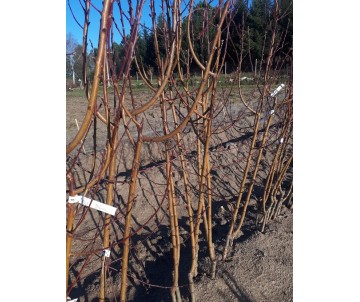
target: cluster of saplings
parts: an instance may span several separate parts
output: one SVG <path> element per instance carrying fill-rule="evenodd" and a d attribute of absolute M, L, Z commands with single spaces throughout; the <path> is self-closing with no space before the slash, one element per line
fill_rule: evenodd
<path fill-rule="evenodd" d="M 183 10 L 180 0 L 162 1 L 162 15 L 155 15 L 155 0 L 150 0 L 152 30 L 143 28 L 140 23 L 145 1 L 129 2 L 130 8 L 127 13 L 120 8 L 120 21 L 111 17 L 115 5 L 121 5 L 121 1 L 104 0 L 101 12 L 101 27 L 97 51 L 93 50 L 94 59 L 88 59 L 87 42 L 90 1 L 85 2 L 84 42 L 82 46 L 82 83 L 87 103 L 78 131 L 66 147 L 67 163 L 67 177 L 66 294 L 72 296 L 74 288 L 83 285 L 89 277 L 97 279 L 99 300 L 127 300 L 130 281 L 147 282 L 139 277 L 133 263 L 140 262 L 136 252 L 136 238 L 142 234 L 146 237 L 153 235 L 153 228 L 169 230 L 169 235 L 157 247 L 168 246 L 171 253 L 171 263 L 164 266 L 171 277 L 171 285 L 168 292 L 173 302 L 181 302 L 185 296 L 195 302 L 195 279 L 199 275 L 200 243 L 205 241 L 208 260 L 207 274 L 212 279 L 216 278 L 218 262 L 227 260 L 235 242 L 240 236 L 252 202 L 256 204 L 258 230 L 264 231 L 269 221 L 277 217 L 285 203 L 290 207 L 292 200 L 292 152 L 293 90 L 291 68 L 287 78 L 280 79 L 281 71 L 286 64 L 292 64 L 290 7 L 283 1 L 252 1 L 251 7 L 244 2 L 225 1 L 215 8 L 203 2 L 196 5 L 190 0 Z M 214 197 L 223 194 L 232 195 L 227 201 L 226 238 L 222 243 L 214 243 Z M 180 284 L 180 268 L 185 265 L 180 255 L 184 250 L 183 235 L 184 227 L 190 249 L 186 284 Z M 157 174 L 146 174 L 144 160 L 147 153 L 156 154 L 162 164 Z M 115 27 L 125 32 L 124 22 L 129 22 L 130 32 L 119 45 L 114 43 L 111 32 Z M 137 95 L 134 90 L 132 74 L 136 71 L 148 94 Z M 242 84 L 243 74 L 250 68 L 254 74 L 255 84 L 247 91 Z M 225 67 L 231 66 L 233 78 L 224 86 L 219 87 L 219 78 Z M 190 85 L 195 69 L 199 71 L 199 79 Z M 83 155 L 83 143 L 90 145 L 92 150 Z M 111 84 L 111 89 L 106 85 L 98 89 L 106 81 Z M 179 171 L 181 178 L 175 179 L 175 171 Z M 157 167 L 158 163 L 152 162 L 147 167 Z M 162 285 L 146 283 L 150 288 Z M 86 205 L 79 195 L 88 198 Z M 180 217 L 180 205 L 185 206 Z M 142 195 L 145 203 L 138 203 Z M 115 209 L 111 212 L 105 211 L 108 207 Z M 88 73 L 93 63 L 93 74 Z M 150 188 L 144 188 L 146 179 Z M 119 178 L 126 174 L 126 181 Z"/>

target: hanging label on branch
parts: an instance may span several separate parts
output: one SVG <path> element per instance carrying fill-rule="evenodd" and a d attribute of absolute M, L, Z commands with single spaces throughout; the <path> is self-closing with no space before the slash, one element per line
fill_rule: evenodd
<path fill-rule="evenodd" d="M 271 97 L 273 97 L 284 87 L 286 86 L 283 84 L 282 84 L 276 88 L 271 94 Z"/>
<path fill-rule="evenodd" d="M 85 206 L 91 206 L 89 207 L 106 213 L 114 216 L 117 209 L 117 208 L 89 198 L 84 197 L 79 195 L 74 195 L 76 196 L 69 196 L 69 198 L 68 202 L 71 203 L 77 203 L 81 204 Z"/>
<path fill-rule="evenodd" d="M 102 256 L 109 257 L 110 257 L 110 249 L 104 249 L 102 252 Z"/>
<path fill-rule="evenodd" d="M 275 111 L 273 108 L 272 110 L 268 112 L 263 116 L 265 117 L 260 118 L 260 122 L 264 122 L 265 118 L 269 117 L 269 116 L 274 114 L 275 112 Z"/>

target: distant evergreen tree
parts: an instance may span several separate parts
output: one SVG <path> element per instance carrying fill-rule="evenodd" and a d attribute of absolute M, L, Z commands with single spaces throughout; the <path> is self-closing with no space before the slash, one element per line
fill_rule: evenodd
<path fill-rule="evenodd" d="M 238 68 L 240 61 L 240 53 L 242 49 L 242 71 L 254 71 L 256 60 L 258 69 L 263 54 L 263 65 L 268 54 L 271 33 L 274 23 L 274 0 L 237 0 L 232 8 L 223 26 L 222 40 L 228 42 L 225 57 L 228 72 L 232 72 Z M 195 53 L 202 64 L 206 63 L 216 31 L 216 26 L 219 22 L 218 17 L 215 13 L 217 7 L 213 7 L 205 1 L 200 1 L 194 7 L 190 27 L 190 35 Z M 293 23 L 292 0 L 279 0 L 280 18 L 277 27 L 277 42 L 281 39 L 280 48 L 274 55 L 283 58 L 287 55 L 291 56 L 293 33 Z M 139 35 L 135 50 L 135 54 L 141 68 L 145 68 L 146 73 L 150 70 L 158 74 L 158 67 L 155 48 L 155 36 L 153 31 L 147 28 L 143 28 Z M 169 48 L 171 19 L 161 13 L 157 18 L 156 32 L 159 46 L 160 58 L 164 59 Z M 180 67 L 185 68 L 188 47 L 187 34 L 187 16 L 184 16 L 183 23 L 181 57 Z M 114 43 L 117 71 L 120 65 L 120 59 L 124 54 L 122 45 Z M 191 72 L 200 72 L 199 66 L 192 60 L 190 64 Z M 230 39 L 226 41 L 227 35 L 227 26 L 229 26 L 229 33 Z M 132 65 L 132 74 L 136 72 L 135 64 Z M 240 39 L 244 33 L 243 43 Z"/>
<path fill-rule="evenodd" d="M 138 40 L 135 47 L 135 54 L 140 68 L 144 69 L 146 72 L 151 69 L 153 69 L 157 66 L 156 62 L 156 58 L 154 42 L 154 34 L 146 28 L 144 28 L 140 34 L 139 32 Z M 135 64 L 133 64 L 132 69 L 132 74 L 136 74 L 136 68 Z"/>
<path fill-rule="evenodd" d="M 238 0 L 230 12 L 227 23 L 223 27 L 229 24 L 229 35 L 230 35 L 227 46 L 226 59 L 227 64 L 228 72 L 232 72 L 239 66 L 241 49 L 244 48 L 243 52 L 242 63 L 242 69 L 244 70 L 248 69 L 248 63 L 246 62 L 247 56 L 247 51 L 248 47 L 247 36 L 244 37 L 243 42 L 244 45 L 241 44 L 241 36 L 245 28 L 249 17 L 248 0 Z M 224 42 L 227 37 L 227 33 L 224 29 L 222 33 L 222 38 Z"/>
<path fill-rule="evenodd" d="M 281 15 L 285 14 L 285 16 L 284 17 L 280 19 L 279 24 L 280 27 L 282 32 L 286 32 L 287 31 L 286 35 L 284 39 L 284 46 L 282 50 L 282 51 L 285 55 L 287 53 L 292 49 L 293 45 L 293 5 L 292 0 L 279 0 L 280 12 Z"/>
<path fill-rule="evenodd" d="M 193 12 L 190 24 L 190 36 L 195 53 L 200 62 L 204 65 L 208 58 L 210 51 L 211 44 L 215 36 L 216 30 L 216 26 L 218 23 L 218 19 L 214 17 L 214 12 L 216 8 L 212 7 L 205 1 L 201 1 L 193 8 Z M 187 27 L 188 17 L 185 17 L 183 24 L 183 45 L 186 50 L 188 48 L 187 33 Z M 201 71 L 200 70 L 196 63 L 192 61 L 191 69 L 197 72 Z"/>
<path fill-rule="evenodd" d="M 125 55 L 124 42 L 123 40 L 121 44 L 119 44 L 115 42 L 113 44 L 113 65 L 115 68 L 116 69 L 111 71 L 113 74 L 114 70 L 115 72 L 116 77 L 120 77 L 123 75 L 120 75 L 120 70 L 123 58 L 124 58 Z"/>
<path fill-rule="evenodd" d="M 157 21 L 157 28 L 156 30 L 157 34 L 158 42 L 160 57 L 162 60 L 165 56 L 166 47 L 165 42 L 165 38 L 168 34 L 167 31 L 168 31 L 167 27 L 167 23 L 165 21 L 165 17 L 162 13 L 158 16 Z"/>
<path fill-rule="evenodd" d="M 272 1 L 268 0 L 253 0 L 250 9 L 248 23 L 250 34 L 250 43 L 251 61 L 253 64 L 256 60 L 260 61 L 262 57 L 262 52 L 264 47 L 264 60 L 266 57 L 268 52 L 269 42 L 269 22 L 271 18 L 273 5 Z M 266 34 L 266 39 L 264 38 Z"/>
<path fill-rule="evenodd" d="M 154 68 L 156 63 L 155 47 L 154 42 L 154 33 L 147 30 L 144 30 L 143 36 L 146 47 L 144 57 L 144 62 L 145 66 Z"/>

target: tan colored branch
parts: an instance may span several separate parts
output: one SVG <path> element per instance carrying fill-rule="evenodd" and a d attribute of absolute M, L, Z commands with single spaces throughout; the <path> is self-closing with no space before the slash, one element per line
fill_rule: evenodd
<path fill-rule="evenodd" d="M 100 80 L 100 75 L 102 70 L 102 66 L 104 62 L 104 57 L 106 37 L 108 29 L 111 25 L 112 20 L 110 16 L 112 4 L 113 0 L 104 0 L 104 5 L 101 16 L 101 29 L 98 48 L 98 56 L 97 56 L 94 74 L 94 79 L 90 98 L 86 114 L 80 128 L 75 137 L 67 146 L 66 150 L 66 154 L 68 154 L 74 150 L 81 142 L 84 138 L 90 124 L 91 120 L 94 115 L 97 97 Z"/>
<path fill-rule="evenodd" d="M 116 159 L 116 152 L 111 160 L 109 168 L 108 185 L 106 199 L 106 204 L 111 206 L 113 204 L 114 184 L 115 179 Z M 101 302 L 105 301 L 106 274 L 105 265 L 106 258 L 104 254 L 102 257 L 102 267 L 100 279 L 100 284 L 99 301 Z M 108 214 L 106 214 L 105 219 L 105 223 L 103 237 L 103 248 L 105 249 L 109 248 L 110 234 L 110 220 L 111 216 Z M 117 144 L 117 139 L 115 139 L 114 143 Z"/>
<path fill-rule="evenodd" d="M 190 32 L 190 22 L 193 11 L 192 12 L 193 0 L 191 0 L 190 3 L 191 9 L 188 16 L 187 21 L 187 33 L 186 33 L 189 49 L 194 60 L 201 70 L 205 71 L 206 68 L 205 67 L 200 61 L 194 51 L 191 39 Z M 209 74 L 212 76 L 216 76 L 216 73 L 209 71 Z M 229 1 L 228 0 L 226 6 L 225 10 L 226 12 Z M 219 25 L 220 30 L 221 29 L 222 23 L 221 21 Z"/>
<path fill-rule="evenodd" d="M 125 218 L 125 222 L 123 238 L 124 238 L 123 247 L 123 254 L 122 271 L 121 278 L 120 301 L 125 302 L 126 300 L 127 280 L 127 276 L 129 257 L 130 232 L 131 228 L 132 212 L 133 206 L 135 199 L 135 191 L 137 183 L 138 173 L 139 168 L 140 164 L 140 155 L 142 146 L 141 131 L 139 128 L 138 133 L 138 140 L 136 146 L 132 168 L 132 172 L 131 176 L 127 206 L 127 210 Z"/>

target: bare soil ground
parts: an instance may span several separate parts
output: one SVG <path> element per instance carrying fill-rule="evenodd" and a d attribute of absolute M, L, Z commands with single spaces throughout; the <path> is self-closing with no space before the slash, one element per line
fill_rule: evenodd
<path fill-rule="evenodd" d="M 199 274 L 195 281 L 196 301 L 238 301 L 265 302 L 292 301 L 292 229 L 292 211 L 284 206 L 280 215 L 267 226 L 264 233 L 259 232 L 255 223 L 257 219 L 257 201 L 261 193 L 261 189 L 269 155 L 265 157 L 262 163 L 263 169 L 259 174 L 240 238 L 235 240 L 231 253 L 226 261 L 220 260 L 230 222 L 230 214 L 242 177 L 244 160 L 249 148 L 251 137 L 251 117 L 244 115 L 241 119 L 241 124 L 232 124 L 231 119 L 241 114 L 243 108 L 238 102 L 234 101 L 218 114 L 214 121 L 214 133 L 211 148 L 213 203 L 213 234 L 216 254 L 219 258 L 216 279 L 212 280 L 208 277 L 209 261 L 208 251 L 204 235 L 200 233 Z M 172 266 L 171 238 L 166 195 L 166 180 L 163 144 L 144 144 L 141 160 L 136 199 L 133 212 L 133 227 L 132 231 L 129 274 L 128 301 L 171 301 L 169 289 L 172 284 Z M 76 214 L 75 225 L 79 225 L 74 235 L 70 275 L 70 281 L 78 280 L 71 293 L 71 298 L 79 298 L 78 302 L 87 301 L 96 302 L 99 290 L 99 277 L 101 268 L 102 232 L 104 225 L 104 215 L 100 212 L 79 207 Z M 129 187 L 129 179 L 134 150 L 129 141 L 123 138 L 118 155 L 117 178 L 114 204 L 119 210 L 111 222 L 111 256 L 108 260 L 107 296 L 110 301 L 119 301 L 120 283 L 121 245 L 126 201 Z M 181 239 L 180 274 L 179 283 L 183 301 L 188 301 L 189 294 L 187 274 L 190 267 L 191 253 L 188 216 L 183 193 L 183 186 L 180 159 L 176 156 L 173 161 L 175 179 L 177 188 L 177 206 Z M 95 149 L 93 128 L 91 128 L 84 145 L 87 154 L 79 153 L 79 166 L 75 167 L 75 179 L 77 186 L 84 185 L 90 177 L 93 167 L 95 175 L 101 164 L 102 153 L 106 140 L 106 127 L 98 123 L 97 128 Z M 87 106 L 87 99 L 70 92 L 67 96 L 67 143 L 73 138 L 76 132 L 75 117 L 80 124 Z M 186 159 L 188 164 L 190 182 L 194 187 L 196 183 L 195 151 L 195 137 L 191 134 L 184 136 L 183 144 L 187 147 Z M 145 115 L 146 123 L 145 132 L 150 133 L 162 130 L 158 114 L 160 108 L 154 107 Z M 106 191 L 106 181 L 102 181 L 92 194 L 94 199 L 104 202 Z M 149 98 L 147 92 L 138 92 L 138 104 Z M 276 140 L 277 127 L 276 120 L 269 136 Z M 221 131 L 227 123 L 232 126 L 225 131 Z M 136 137 L 136 129 L 130 129 L 131 133 Z M 186 127 L 184 133 L 190 132 L 191 128 Z M 68 166 L 74 155 L 68 159 Z M 194 192 L 192 198 L 198 198 Z"/>
<path fill-rule="evenodd" d="M 238 241 L 234 246 L 234 250 L 229 261 L 219 263 L 217 276 L 217 280 L 211 280 L 205 276 L 202 279 L 196 286 L 196 295 L 200 301 L 224 301 L 261 302 L 270 301 L 274 302 L 279 301 L 292 301 L 293 282 L 292 271 L 292 248 L 293 232 L 292 223 L 293 223 L 291 210 L 284 208 L 280 216 L 275 220 L 270 223 L 265 233 L 249 230 L 248 235 Z"/>

